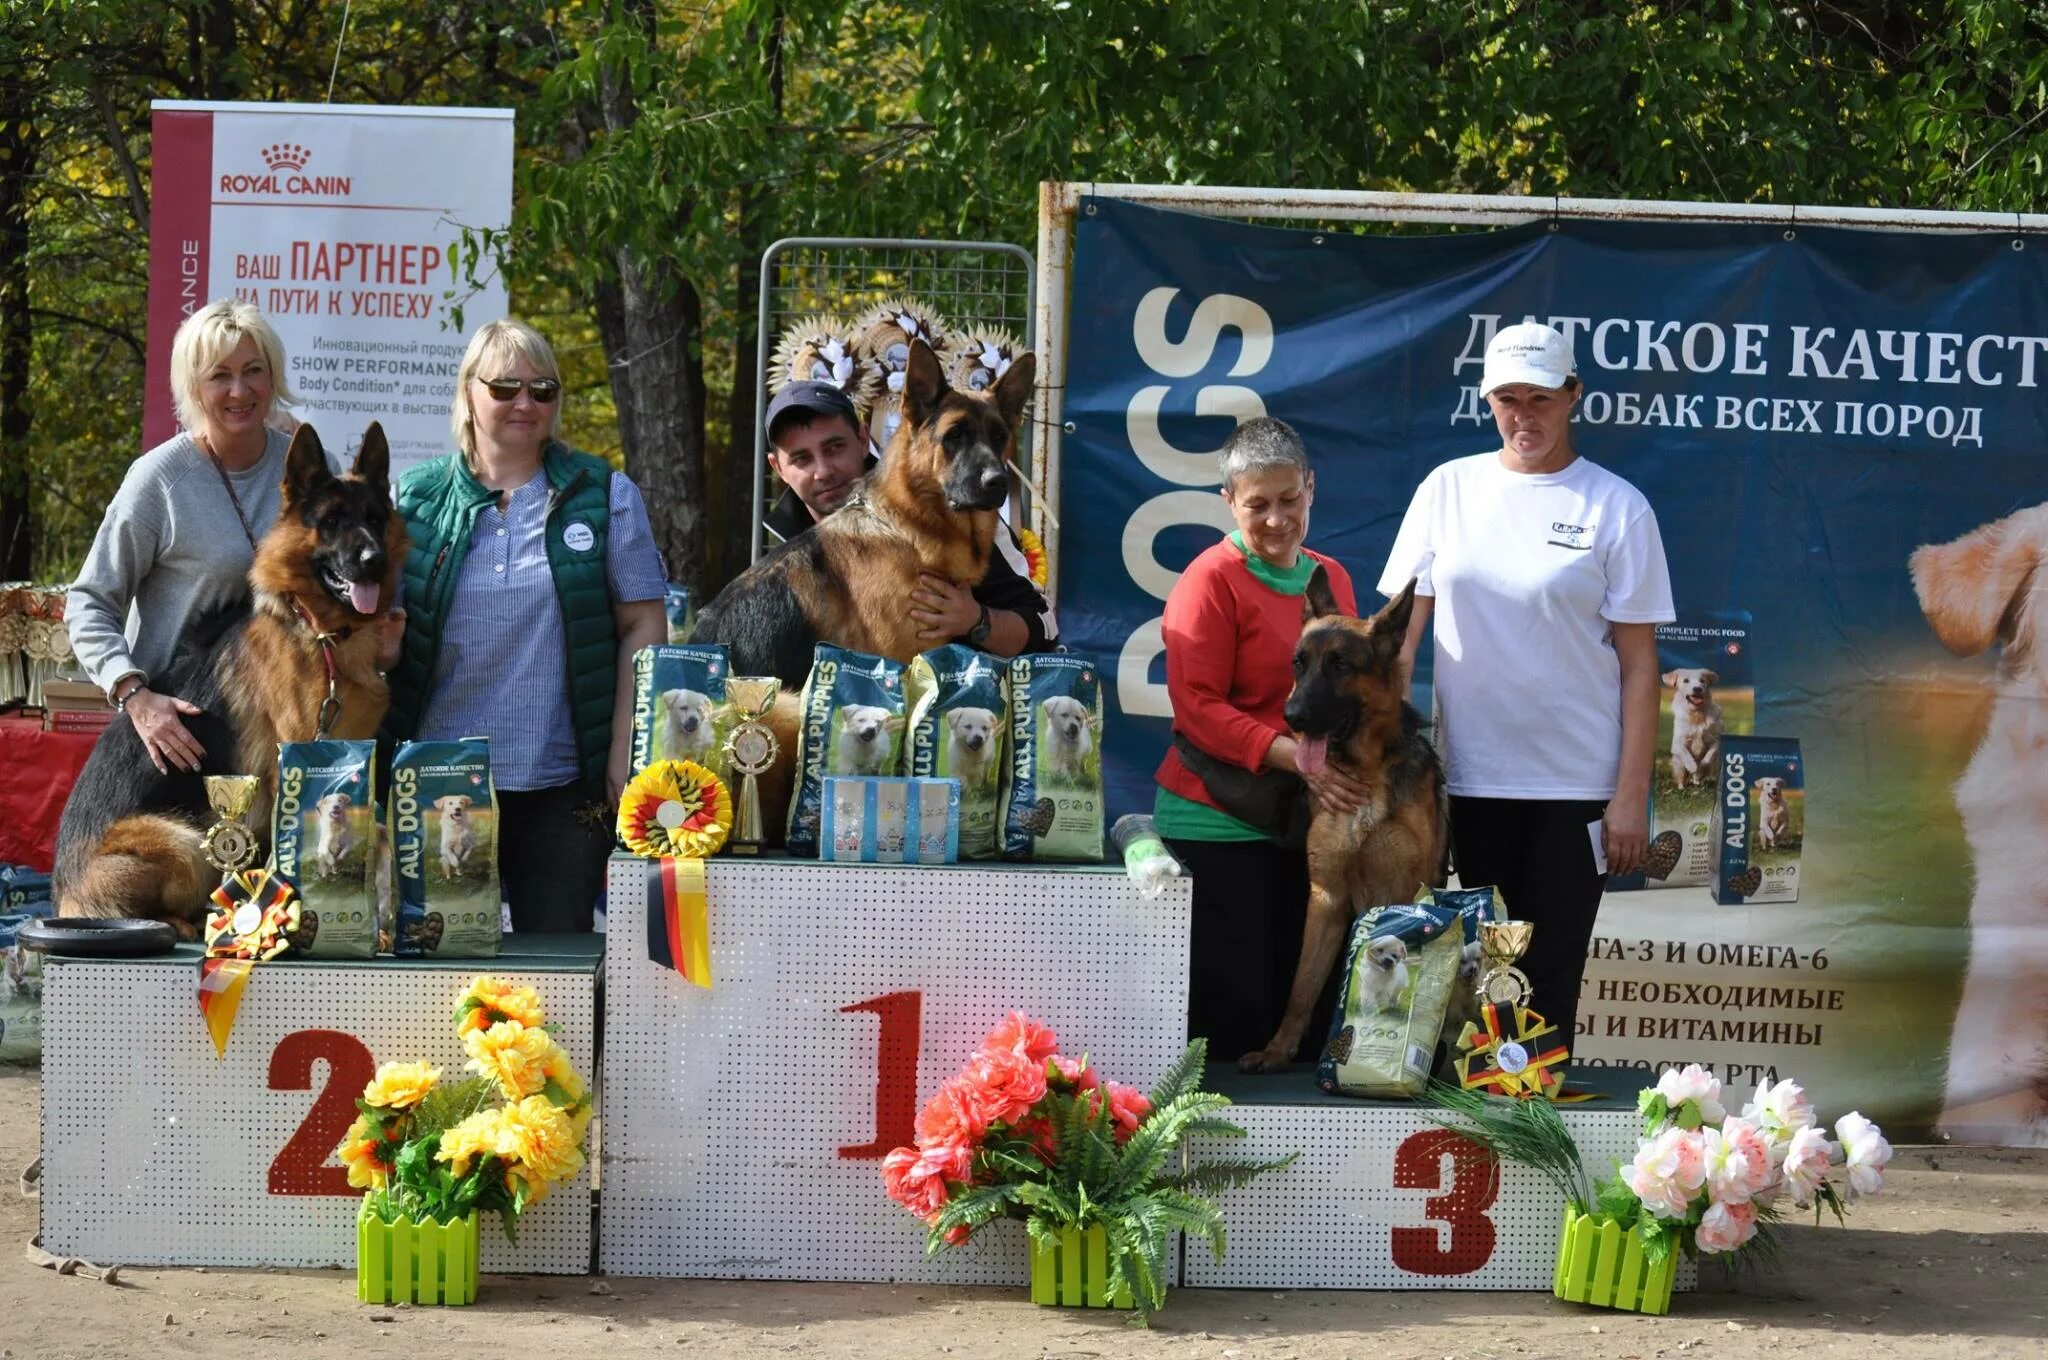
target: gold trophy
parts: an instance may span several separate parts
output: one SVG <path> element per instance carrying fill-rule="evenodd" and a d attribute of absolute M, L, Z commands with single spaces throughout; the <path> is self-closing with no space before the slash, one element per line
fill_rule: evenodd
<path fill-rule="evenodd" d="M 731 771 L 739 777 L 734 814 L 734 828 L 726 849 L 736 855 L 758 855 L 766 836 L 756 778 L 771 768 L 780 754 L 779 741 L 763 719 L 779 695 L 781 681 L 775 677 L 727 677 L 726 697 L 742 714 L 723 746 Z"/>
<path fill-rule="evenodd" d="M 1510 1007 L 1525 1006 L 1532 994 L 1532 987 L 1526 975 L 1513 964 L 1527 951 L 1533 937 L 1534 923 L 1529 921 L 1509 920 L 1479 923 L 1479 939 L 1486 966 L 1476 989 L 1479 1003 Z"/>
<path fill-rule="evenodd" d="M 209 802 L 219 820 L 207 831 L 203 843 L 203 851 L 210 862 L 226 876 L 250 866 L 257 854 L 257 841 L 245 819 L 255 799 L 259 784 L 257 777 L 242 775 L 207 775 L 204 780 Z"/>

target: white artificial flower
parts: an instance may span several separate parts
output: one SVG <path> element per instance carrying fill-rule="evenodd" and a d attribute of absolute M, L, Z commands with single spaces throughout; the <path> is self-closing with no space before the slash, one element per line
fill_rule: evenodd
<path fill-rule="evenodd" d="M 1838 1149 L 1820 1128 L 1809 1125 L 1793 1134 L 1787 1146 L 1781 1169 L 1782 1182 L 1792 1196 L 1794 1204 L 1801 1208 L 1809 1207 L 1820 1187 L 1825 1181 Z"/>
<path fill-rule="evenodd" d="M 1696 1102 L 1702 1123 L 1717 1126 L 1725 1117 L 1726 1111 L 1720 1099 L 1721 1083 L 1699 1064 L 1691 1064 L 1682 1069 L 1667 1069 L 1660 1078 L 1655 1089 L 1665 1098 L 1675 1117 L 1679 1107 L 1688 1100 Z"/>
<path fill-rule="evenodd" d="M 1840 1142 L 1852 1197 L 1877 1195 L 1881 1191 L 1884 1171 L 1894 1152 L 1877 1125 L 1853 1111 L 1837 1121 L 1835 1131 Z"/>
<path fill-rule="evenodd" d="M 1773 1138 L 1781 1141 L 1790 1139 L 1799 1129 L 1813 1126 L 1816 1122 L 1812 1101 L 1794 1080 L 1786 1079 L 1774 1084 L 1760 1083 L 1754 1100 L 1742 1110 L 1743 1117 L 1753 1119 Z"/>

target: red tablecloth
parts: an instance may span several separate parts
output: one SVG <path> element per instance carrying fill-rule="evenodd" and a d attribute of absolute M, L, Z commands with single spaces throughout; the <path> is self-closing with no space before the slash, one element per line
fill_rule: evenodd
<path fill-rule="evenodd" d="M 23 864 L 47 872 L 53 865 L 57 829 L 64 803 L 97 738 L 92 734 L 42 732 L 39 719 L 0 718 L 0 863 Z"/>

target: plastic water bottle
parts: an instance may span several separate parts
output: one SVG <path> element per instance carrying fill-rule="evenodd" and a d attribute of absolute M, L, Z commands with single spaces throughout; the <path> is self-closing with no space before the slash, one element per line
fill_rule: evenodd
<path fill-rule="evenodd" d="M 1159 836 L 1149 815 L 1129 814 L 1118 819 L 1111 830 L 1112 842 L 1123 857 L 1128 877 L 1146 900 L 1162 899 L 1170 881 L 1183 875 L 1183 868 Z"/>

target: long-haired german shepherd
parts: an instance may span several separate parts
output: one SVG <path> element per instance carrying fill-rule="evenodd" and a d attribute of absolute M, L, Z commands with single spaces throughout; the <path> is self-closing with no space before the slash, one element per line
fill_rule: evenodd
<path fill-rule="evenodd" d="M 1034 387 L 1035 359 L 1024 353 L 986 394 L 954 390 L 946 384 L 939 359 L 921 340 L 913 340 L 906 366 L 902 422 L 881 462 L 840 510 L 765 556 L 718 594 L 698 615 L 692 638 L 726 645 L 734 675 L 777 675 L 791 688 L 804 682 L 818 641 L 907 662 L 927 648 L 907 607 L 924 571 L 971 588 L 985 577 L 1009 484 L 1005 465 L 1013 450 L 1015 429 Z"/>
<path fill-rule="evenodd" d="M 116 721 L 101 735 L 66 804 L 59 828 L 53 889 L 61 916 L 156 918 L 168 921 L 184 938 L 196 938 L 210 891 L 220 878 L 200 850 L 204 828 L 212 821 L 202 774 L 259 774 L 263 791 L 248 819 L 262 841 L 277 775 L 278 743 L 315 739 L 330 672 L 322 648 L 331 650 L 339 709 L 327 735 L 338 740 L 372 738 L 388 707 L 388 688 L 376 668 L 378 612 L 394 598 L 408 540 L 388 493 L 389 449 L 380 425 L 371 424 L 348 477 L 334 477 L 313 427 L 299 426 L 286 457 L 279 520 L 258 545 L 249 576 L 253 596 L 248 610 L 215 622 L 211 637 L 186 638 L 169 673 L 152 687 L 185 698 L 203 711 L 184 720 L 206 752 L 200 772 L 157 772 L 131 722 Z"/>
<path fill-rule="evenodd" d="M 1293 657 L 1296 680 L 1283 714 L 1299 743 L 1297 762 L 1309 774 L 1333 764 L 1367 787 L 1367 799 L 1353 815 L 1314 810 L 1307 841 L 1310 892 L 1301 955 L 1283 1019 L 1266 1048 L 1241 1056 L 1239 1067 L 1246 1072 L 1276 1072 L 1292 1060 L 1355 916 L 1373 907 L 1413 901 L 1421 888 L 1445 883 L 1448 819 L 1443 771 L 1419 713 L 1401 697 L 1399 654 L 1413 609 L 1415 581 L 1371 618 L 1363 620 L 1343 615 L 1319 566 L 1304 598 L 1305 626 Z"/>

